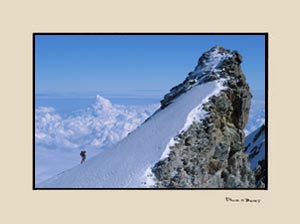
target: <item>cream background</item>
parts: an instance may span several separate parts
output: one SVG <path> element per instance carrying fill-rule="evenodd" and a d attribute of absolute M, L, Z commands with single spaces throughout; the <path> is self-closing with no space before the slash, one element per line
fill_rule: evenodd
<path fill-rule="evenodd" d="M 0 223 L 131 223 L 231 223 L 246 223 L 280 222 L 299 223 L 298 206 L 299 194 L 299 161 L 299 147 L 296 143 L 298 139 L 299 111 L 297 96 L 299 88 L 298 68 L 299 48 L 299 8 L 296 1 L 287 0 L 283 1 L 236 1 L 232 0 L 220 1 L 175 1 L 156 1 L 129 0 L 125 1 L 59 1 L 55 0 L 49 1 L 9 1 L 1 0 L 0 8 L 1 39 L 0 43 L 1 79 L 0 97 L 1 103 L 0 129 L 2 157 L 0 164 L 1 177 L 0 212 Z M 263 191 L 130 191 L 126 190 L 118 191 L 66 191 L 32 191 L 32 32 L 76 32 L 82 32 L 269 32 L 269 191 Z M 225 196 L 259 198 L 263 201 L 259 204 L 233 203 L 225 203 Z"/>

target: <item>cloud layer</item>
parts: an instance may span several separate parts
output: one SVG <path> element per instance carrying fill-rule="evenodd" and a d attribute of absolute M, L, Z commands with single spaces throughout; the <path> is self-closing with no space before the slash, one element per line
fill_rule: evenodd
<path fill-rule="evenodd" d="M 69 149 L 67 150 L 86 148 L 99 148 L 108 147 L 119 141 L 132 131 L 154 112 L 158 105 L 140 106 L 132 106 L 114 105 L 108 100 L 98 95 L 96 98 L 95 103 L 83 111 L 74 113 L 67 117 L 63 117 L 54 110 L 56 109 L 49 107 L 40 107 L 36 109 L 35 124 L 35 134 L 36 146 L 42 146 L 43 148 L 56 149 Z"/>
<path fill-rule="evenodd" d="M 94 103 L 86 109 L 75 113 L 72 113 L 65 117 L 60 114 L 52 107 L 38 107 L 35 111 L 35 175 L 36 183 L 40 182 L 63 171 L 80 163 L 80 158 L 79 153 L 83 148 L 87 150 L 88 159 L 97 154 L 121 140 L 137 127 L 155 111 L 159 105 L 143 105 L 137 106 L 119 105 L 113 104 L 108 100 L 100 96 L 97 96 Z M 265 114 L 264 101 L 253 100 L 248 123 L 245 129 L 246 135 L 259 127 L 265 120 Z"/>

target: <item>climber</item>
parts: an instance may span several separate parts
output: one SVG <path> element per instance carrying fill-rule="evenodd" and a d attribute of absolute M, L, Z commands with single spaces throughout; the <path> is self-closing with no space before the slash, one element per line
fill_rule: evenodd
<path fill-rule="evenodd" d="M 80 156 L 82 157 L 81 164 L 86 160 L 86 150 L 85 152 L 84 150 L 80 152 Z"/>

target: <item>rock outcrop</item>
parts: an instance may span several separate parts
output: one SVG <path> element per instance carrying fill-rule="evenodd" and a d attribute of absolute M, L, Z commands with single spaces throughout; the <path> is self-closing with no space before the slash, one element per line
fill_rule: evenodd
<path fill-rule="evenodd" d="M 247 122 L 252 97 L 240 66 L 242 62 L 242 56 L 236 51 L 230 51 L 218 46 L 217 46 L 202 55 L 195 70 L 188 75 L 184 82 L 171 89 L 161 102 L 161 109 L 165 108 L 177 97 L 195 86 L 214 80 L 222 80 L 224 88 L 220 93 L 209 98 L 207 103 L 202 106 L 202 110 L 207 114 L 200 122 L 194 121 L 188 129 L 183 131 L 174 138 L 176 143 L 169 148 L 170 152 L 168 157 L 156 163 L 152 170 L 156 180 L 155 187 L 162 188 L 255 188 L 255 178 L 250 168 L 248 161 L 247 156 L 244 152 L 244 142 L 245 138 L 243 130 Z"/>

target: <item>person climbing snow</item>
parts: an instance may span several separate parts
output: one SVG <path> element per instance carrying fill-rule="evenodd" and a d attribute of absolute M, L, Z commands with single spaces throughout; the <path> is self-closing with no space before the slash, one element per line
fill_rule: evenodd
<path fill-rule="evenodd" d="M 85 152 L 84 150 L 80 152 L 80 156 L 82 157 L 81 164 L 84 162 L 85 162 L 86 158 L 86 150 Z"/>

